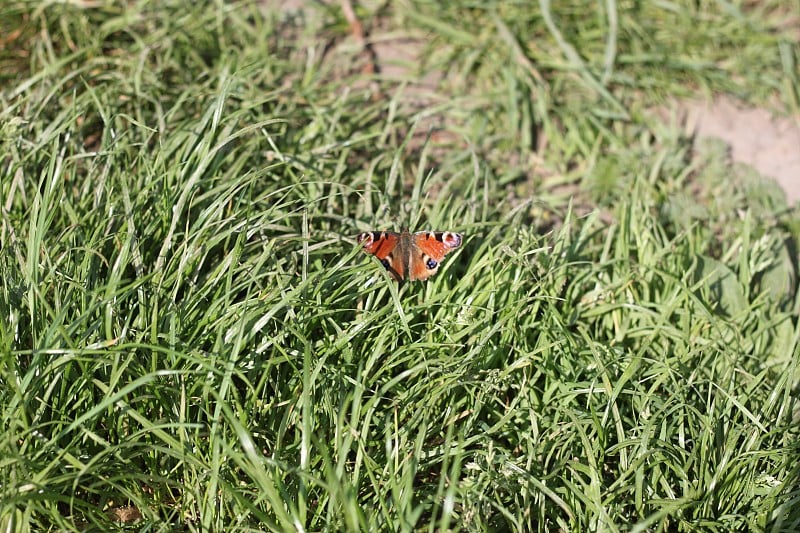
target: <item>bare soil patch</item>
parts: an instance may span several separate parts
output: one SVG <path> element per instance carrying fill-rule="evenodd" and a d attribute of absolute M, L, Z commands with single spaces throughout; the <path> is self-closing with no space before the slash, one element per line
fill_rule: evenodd
<path fill-rule="evenodd" d="M 687 128 L 699 139 L 711 137 L 721 139 L 729 146 L 731 158 L 734 162 L 747 164 L 757 170 L 762 176 L 776 180 L 785 192 L 790 205 L 800 200 L 800 117 L 779 117 L 762 108 L 746 107 L 727 97 L 721 97 L 711 101 L 686 101 L 678 104 L 685 115 Z"/>

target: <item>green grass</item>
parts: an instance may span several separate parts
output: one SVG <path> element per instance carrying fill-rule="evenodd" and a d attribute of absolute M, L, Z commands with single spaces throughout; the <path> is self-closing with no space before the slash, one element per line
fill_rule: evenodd
<path fill-rule="evenodd" d="M 494 4 L 415 2 L 355 6 L 368 29 L 419 41 L 420 65 L 407 71 L 408 86 L 362 70 L 369 57 L 358 52 L 338 4 L 309 6 L 302 14 L 255 3 L 38 4 L 12 1 L 0 6 L 0 438 L 0 526 L 9 531 L 144 529 L 163 531 L 282 530 L 797 531 L 800 484 L 797 252 L 800 218 L 776 189 L 749 169 L 730 166 L 723 146 L 692 144 L 679 129 L 655 121 L 647 110 L 669 98 L 721 92 L 798 111 L 797 42 L 782 23 L 799 17 L 795 2 L 598 4 L 506 2 Z M 460 231 L 466 240 L 429 282 L 397 285 L 354 244 L 358 231 L 404 227 Z M 430 71 L 443 75 L 435 89 L 421 97 L 410 88 Z M 117 523 L 114 512 L 138 510 L 139 521 Z"/>

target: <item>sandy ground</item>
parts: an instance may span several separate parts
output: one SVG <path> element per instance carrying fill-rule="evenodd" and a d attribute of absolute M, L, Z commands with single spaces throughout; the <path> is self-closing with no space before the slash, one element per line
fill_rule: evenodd
<path fill-rule="evenodd" d="M 731 158 L 736 162 L 748 164 L 757 170 L 762 176 L 776 180 L 786 193 L 789 205 L 795 204 L 800 198 L 800 117 L 792 118 L 774 116 L 765 109 L 740 107 L 733 100 L 723 97 L 710 102 L 695 101 L 682 103 L 681 106 L 686 113 L 687 127 L 694 132 L 697 138 L 710 137 L 721 139 L 730 146 Z"/>
<path fill-rule="evenodd" d="M 721 139 L 730 147 L 731 158 L 734 162 L 748 164 L 766 178 L 776 180 L 786 193 L 789 206 L 800 202 L 800 116 L 790 117 L 774 115 L 766 109 L 744 107 L 731 99 L 723 96 L 710 101 L 686 101 L 677 103 L 677 108 L 685 119 L 686 129 L 698 139 L 709 137 Z M 375 67 L 384 79 L 407 80 L 408 73 L 416 64 L 423 44 L 413 39 L 382 38 L 379 31 L 368 39 Z M 441 78 L 441 73 L 434 73 L 405 87 L 405 97 L 423 100 L 434 91 Z M 361 47 L 367 42 L 361 22 L 356 18 L 352 0 L 338 0 L 350 24 L 355 40 Z M 303 10 L 304 3 L 300 0 L 284 0 L 278 5 L 285 11 Z"/>
<path fill-rule="evenodd" d="M 697 140 L 708 137 L 722 139 L 730 148 L 731 159 L 735 162 L 747 164 L 767 179 L 775 179 L 786 193 L 789 206 L 800 201 L 800 117 L 789 118 L 776 116 L 766 109 L 743 107 L 730 98 L 722 96 L 712 101 L 683 101 L 676 104 L 680 114 L 685 117 L 686 128 Z M 385 41 L 377 40 L 373 46 L 376 61 L 384 78 L 389 79 L 406 79 L 411 66 L 417 63 L 420 44 L 412 40 L 404 41 L 391 40 Z M 433 92 L 441 76 L 435 73 L 406 87 L 406 96 L 424 100 L 428 91 Z"/>

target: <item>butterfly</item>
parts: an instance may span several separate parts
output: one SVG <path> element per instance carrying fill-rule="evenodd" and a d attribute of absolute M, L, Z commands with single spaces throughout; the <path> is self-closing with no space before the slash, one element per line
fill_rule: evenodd
<path fill-rule="evenodd" d="M 411 233 L 405 228 L 401 233 L 382 231 L 365 232 L 358 235 L 357 240 L 363 247 L 366 253 L 376 256 L 395 281 L 410 280 L 424 280 L 436 273 L 445 255 L 462 244 L 462 235 L 457 233 L 427 231 Z"/>

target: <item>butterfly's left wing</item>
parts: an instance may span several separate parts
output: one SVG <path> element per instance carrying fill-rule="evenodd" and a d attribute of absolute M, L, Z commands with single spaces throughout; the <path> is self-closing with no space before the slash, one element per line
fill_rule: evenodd
<path fill-rule="evenodd" d="M 399 281 L 404 280 L 405 274 L 405 259 L 403 256 L 401 242 L 401 234 L 394 232 L 385 232 L 373 231 L 361 233 L 357 237 L 357 241 L 363 248 L 366 253 L 376 256 L 387 270 L 394 280 Z"/>

